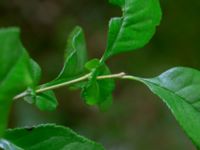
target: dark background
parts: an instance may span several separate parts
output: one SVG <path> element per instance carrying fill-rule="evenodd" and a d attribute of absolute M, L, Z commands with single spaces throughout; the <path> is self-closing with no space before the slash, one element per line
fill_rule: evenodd
<path fill-rule="evenodd" d="M 79 91 L 69 91 L 66 87 L 55 91 L 60 103 L 56 112 L 40 112 L 34 107 L 19 100 L 15 104 L 10 119 L 10 127 L 38 124 L 41 123 L 52 122 L 70 127 L 77 132 L 101 143 L 109 150 L 194 150 L 195 148 L 186 136 L 164 104 L 145 87 L 137 82 L 123 81 L 117 81 L 117 87 L 114 93 L 114 103 L 108 112 L 100 112 L 96 107 L 89 107 L 85 105 L 79 95 Z M 90 58 L 96 57 L 100 58 L 106 45 L 107 24 L 111 17 L 121 15 L 120 9 L 109 4 L 107 0 L 0 0 L 0 27 L 16 26 L 20 27 L 22 40 L 26 48 L 34 59 L 41 65 L 43 72 L 42 83 L 53 79 L 61 69 L 63 60 L 63 55 L 68 35 L 75 25 L 81 25 L 85 30 Z M 114 73 L 124 71 L 138 76 L 151 77 L 157 75 L 166 70 L 174 66 L 188 66 L 200 69 L 200 43 L 200 0 L 162 0 L 161 4 L 163 12 L 163 19 L 158 29 L 156 34 L 149 44 L 143 48 L 134 52 L 118 55 L 109 60 L 108 64 Z"/>

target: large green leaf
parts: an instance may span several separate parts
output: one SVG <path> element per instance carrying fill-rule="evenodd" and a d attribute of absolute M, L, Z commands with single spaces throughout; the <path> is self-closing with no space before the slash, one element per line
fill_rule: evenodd
<path fill-rule="evenodd" d="M 110 71 L 108 67 L 104 64 L 103 64 L 99 66 L 100 63 L 98 59 L 93 59 L 86 64 L 86 68 L 92 72 L 94 73 L 92 75 L 88 82 L 83 89 L 82 94 L 82 96 L 87 104 L 90 105 L 97 105 L 101 108 L 99 109 L 106 110 L 112 103 L 112 93 L 115 87 L 115 84 L 113 79 L 106 79 L 96 80 L 97 76 L 105 75 L 109 75 L 110 73 Z M 94 71 L 96 72 L 93 72 Z"/>
<path fill-rule="evenodd" d="M 117 5 L 121 7 L 123 12 L 123 16 L 121 17 L 112 18 L 110 21 L 109 25 L 108 40 L 107 49 L 105 53 L 104 58 L 105 59 L 112 55 L 122 52 L 134 50 L 142 47 L 149 42 L 155 32 L 156 26 L 159 25 L 161 18 L 161 12 L 159 2 L 159 0 L 110 0 L 111 3 Z"/>
<path fill-rule="evenodd" d="M 200 86 L 200 71 L 194 69 L 181 67 L 177 67 L 169 70 L 159 76 L 152 79 L 142 79 L 140 78 L 139 80 L 146 84 L 150 89 L 151 91 L 157 95 L 165 102 L 172 112 L 181 126 L 197 147 L 200 148 L 200 90 L 199 92 Z"/>
<path fill-rule="evenodd" d="M 16 95 L 16 94 L 20 92 L 28 86 L 26 85 L 31 85 L 32 83 L 32 74 L 30 75 L 31 69 L 30 71 L 30 66 L 29 57 L 22 45 L 20 41 L 19 34 L 19 29 L 15 28 L 11 28 L 7 29 L 1 29 L 0 32 L 0 83 L 0 101 L 5 101 L 4 97 L 12 97 Z"/>
<path fill-rule="evenodd" d="M 71 129 L 60 126 L 52 125 L 41 125 L 31 128 L 25 128 L 9 130 L 6 133 L 4 138 L 9 141 L 16 146 L 23 149 L 28 150 L 104 150 L 104 148 L 100 145 L 81 136 L 72 131 Z M 17 150 L 15 149 L 5 149 L 8 150 Z M 0 140 L 0 145 L 2 145 L 1 142 Z"/>
<path fill-rule="evenodd" d="M 19 29 L 15 28 L 10 28 L 6 29 L 1 29 L 0 32 L 0 85 L 0 136 L 2 135 L 6 125 L 9 111 L 12 100 L 13 97 L 27 88 L 27 86 L 31 86 L 33 83 L 32 76 L 30 68 L 30 62 L 29 57 L 25 50 L 20 41 L 19 34 Z"/>

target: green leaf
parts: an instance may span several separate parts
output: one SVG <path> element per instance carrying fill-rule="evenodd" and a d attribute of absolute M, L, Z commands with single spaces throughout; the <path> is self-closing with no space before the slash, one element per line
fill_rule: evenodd
<path fill-rule="evenodd" d="M 74 29 L 71 33 L 68 39 L 66 52 L 65 57 L 65 61 L 64 66 L 61 72 L 57 78 L 56 80 L 75 77 L 80 75 L 84 73 L 85 71 L 85 70 L 84 66 L 87 61 L 87 52 L 85 39 L 83 31 L 81 27 L 78 26 L 74 28 Z"/>
<path fill-rule="evenodd" d="M 0 122 L 0 138 L 6 126 L 11 103 L 14 96 L 25 90 L 27 87 L 33 85 L 32 75 L 30 69 L 30 61 L 29 57 L 22 44 L 20 41 L 19 32 L 20 32 L 18 28 L 7 28 L 3 29 L 0 29 L 0 82 L 0 115 L 1 113 Z"/>
<path fill-rule="evenodd" d="M 34 86 L 37 86 L 39 84 L 41 77 L 41 71 L 42 73 L 40 66 L 32 59 L 30 59 L 31 68 L 30 66 L 32 74 L 34 83 Z"/>
<path fill-rule="evenodd" d="M 23 149 L 28 150 L 104 150 L 104 148 L 100 145 L 81 136 L 76 134 L 75 132 L 68 128 L 67 128 L 60 126 L 52 125 L 48 124 L 50 125 L 42 125 L 31 128 L 22 128 L 20 129 L 8 130 L 5 135 L 5 139 L 10 141 L 15 145 Z"/>
<path fill-rule="evenodd" d="M 58 105 L 58 103 L 55 95 L 53 91 L 48 91 L 46 92 L 40 93 L 36 95 L 35 100 L 35 104 L 40 110 L 45 111 L 52 111 L 56 109 Z"/>
<path fill-rule="evenodd" d="M 108 42 L 107 49 L 104 55 L 104 59 L 106 59 L 112 55 L 123 52 L 134 50 L 142 47 L 146 44 L 147 44 L 154 34 L 155 32 L 156 26 L 159 25 L 161 18 L 161 11 L 160 7 L 159 0 L 110 0 L 111 3 L 117 5 L 121 7 L 123 12 L 123 16 L 122 17 L 112 18 L 109 23 Z"/>
<path fill-rule="evenodd" d="M 100 88 L 98 84 L 97 80 L 90 80 L 87 85 L 87 86 L 83 88 L 82 96 L 87 104 L 90 105 L 95 105 L 97 104 L 101 101 L 100 96 L 101 98 L 100 92 Z"/>
<path fill-rule="evenodd" d="M 90 70 L 90 71 L 94 71 L 94 72 L 91 77 L 91 78 L 83 89 L 82 92 L 82 96 L 86 103 L 86 104 L 91 105 L 97 105 L 101 108 L 99 109 L 106 110 L 112 103 L 112 93 L 115 87 L 115 84 L 113 79 L 101 79 L 97 80 L 96 77 L 98 76 L 105 75 L 109 75 L 110 73 L 110 71 L 108 67 L 104 64 L 103 63 L 100 67 L 99 65 L 100 63 L 98 59 L 93 59 L 86 64 L 86 68 Z M 98 67 L 98 68 L 95 67 L 99 66 Z"/>
<path fill-rule="evenodd" d="M 84 66 L 87 61 L 87 51 L 85 39 L 83 30 L 81 27 L 77 26 L 76 26 L 69 36 L 67 42 L 67 46 L 65 54 L 65 61 L 62 70 L 56 79 L 50 82 L 45 84 L 45 86 L 50 86 L 58 84 L 75 79 L 85 74 L 86 72 L 85 68 Z M 77 83 L 71 86 L 70 89 L 78 89 L 84 86 L 85 84 L 85 82 L 79 82 L 81 83 Z"/>
<path fill-rule="evenodd" d="M 151 91 L 160 97 L 167 105 L 174 115 L 181 126 L 189 137 L 199 149 L 200 147 L 200 93 L 199 91 L 200 87 L 200 71 L 194 69 L 181 67 L 177 67 L 169 70 L 165 72 L 159 76 L 152 79 L 138 79 L 140 80 L 149 87 Z"/>
<path fill-rule="evenodd" d="M 35 93 L 35 91 L 33 89 L 29 89 L 29 95 L 25 97 L 24 96 L 24 100 L 30 104 L 33 104 L 38 108 L 43 111 L 53 111 L 57 108 L 58 104 L 58 102 L 56 97 L 53 91 L 52 90 L 43 92 L 41 93 Z"/>
<path fill-rule="evenodd" d="M 85 68 L 90 71 L 92 71 L 99 67 L 100 63 L 99 59 L 95 59 L 97 58 L 93 59 L 89 61 L 85 64 Z"/>
<path fill-rule="evenodd" d="M 0 54 L 1 52 L 0 59 L 0 101 L 7 100 L 3 98 L 6 97 L 12 97 L 14 96 L 25 89 L 26 89 L 27 85 L 31 85 L 33 83 L 32 79 L 32 75 L 30 75 L 30 66 L 29 57 L 22 45 L 20 41 L 19 34 L 19 29 L 15 28 L 10 28 L 8 29 L 1 29 L 0 32 Z"/>
<path fill-rule="evenodd" d="M 34 86 L 30 87 L 28 87 L 30 88 L 26 91 L 30 94 L 25 97 L 24 98 L 25 101 L 31 104 L 35 104 L 40 110 L 45 111 L 52 111 L 56 109 L 58 105 L 58 103 L 55 95 L 53 91 L 52 90 L 40 93 L 36 93 L 37 87 L 41 77 L 41 69 L 39 65 L 33 60 L 31 58 L 31 71 L 33 76 Z M 45 87 L 44 85 L 39 88 L 41 88 Z"/>

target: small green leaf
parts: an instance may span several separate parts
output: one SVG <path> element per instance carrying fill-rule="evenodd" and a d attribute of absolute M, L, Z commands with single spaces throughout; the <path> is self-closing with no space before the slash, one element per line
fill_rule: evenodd
<path fill-rule="evenodd" d="M 1 137 L 3 133 L 6 126 L 11 103 L 14 96 L 25 90 L 28 86 L 32 86 L 33 84 L 32 75 L 30 69 L 30 59 L 21 42 L 19 34 L 20 32 L 18 28 L 6 28 L 4 29 L 0 29 L 0 82 L 0 115 L 1 113 L 0 122 L 0 137 Z"/>
<path fill-rule="evenodd" d="M 100 64 L 99 59 L 93 59 L 89 61 L 85 64 L 85 68 L 90 71 L 91 71 L 99 67 Z"/>
<path fill-rule="evenodd" d="M 45 111 L 52 111 L 56 109 L 58 105 L 58 103 L 55 95 L 53 91 L 48 91 L 46 92 L 40 93 L 36 95 L 35 100 L 35 104 L 40 110 Z"/>
<path fill-rule="evenodd" d="M 112 103 L 112 93 L 115 87 L 115 84 L 113 79 L 101 79 L 97 80 L 96 77 L 98 76 L 105 75 L 109 75 L 110 73 L 110 71 L 108 67 L 104 64 L 103 63 L 100 67 L 99 64 L 100 64 L 99 60 L 95 59 L 93 59 L 86 64 L 87 69 L 91 70 L 95 69 L 94 72 L 95 70 L 94 74 L 92 74 L 91 78 L 83 89 L 82 94 L 83 99 L 85 100 L 86 104 L 91 105 L 97 105 L 101 108 L 100 109 L 104 110 L 109 107 Z M 98 66 L 98 68 L 95 67 Z"/>
<path fill-rule="evenodd" d="M 84 34 L 82 28 L 77 26 L 74 29 L 71 33 L 68 39 L 66 52 L 65 57 L 65 61 L 64 66 L 61 72 L 57 78 L 56 79 L 56 80 L 75 77 L 80 75 L 84 73 L 85 71 L 85 70 L 84 66 L 87 61 L 87 52 L 85 40 Z"/>
<path fill-rule="evenodd" d="M 33 104 L 38 108 L 43 111 L 52 111 L 56 109 L 58 105 L 58 103 L 55 95 L 53 91 L 52 90 L 43 92 L 41 93 L 36 93 L 37 87 L 41 77 L 41 69 L 40 67 L 35 61 L 31 60 L 31 70 L 33 78 L 34 84 L 33 86 L 29 87 L 27 91 L 28 93 L 28 95 L 23 98 L 24 100 L 30 104 Z M 45 87 L 45 85 L 44 85 L 39 88 Z"/>
<path fill-rule="evenodd" d="M 58 105 L 58 102 L 54 93 L 52 90 L 47 91 L 40 93 L 36 93 L 34 89 L 29 88 L 27 91 L 28 93 L 29 91 L 29 96 L 28 94 L 25 98 L 24 96 L 24 100 L 30 104 L 32 104 L 36 105 L 36 107 L 43 111 L 52 111 L 56 109 Z"/>
<path fill-rule="evenodd" d="M 151 91 L 160 97 L 167 105 L 174 115 L 181 126 L 189 137 L 199 149 L 200 147 L 200 93 L 199 91 L 200 87 L 200 71 L 194 69 L 181 67 L 177 67 L 169 70 L 165 72 L 159 76 L 152 79 L 144 79 L 140 78 L 139 81 L 140 80 L 149 87 Z"/>
<path fill-rule="evenodd" d="M 82 96 L 87 104 L 90 105 L 95 105 L 97 104 L 101 101 L 100 96 L 101 98 L 100 92 L 100 88 L 96 79 L 92 80 L 90 80 L 86 86 L 86 87 L 83 88 Z"/>
<path fill-rule="evenodd" d="M 81 27 L 78 26 L 74 28 L 74 29 L 69 36 L 67 43 L 67 46 L 65 54 L 65 61 L 62 70 L 56 79 L 52 81 L 45 84 L 45 86 L 50 86 L 58 84 L 75 79 L 86 73 L 85 66 L 84 68 L 86 61 L 87 63 L 87 51 L 86 44 L 85 40 L 84 33 Z M 70 89 L 78 89 L 85 85 L 85 82 L 80 82 L 82 83 L 78 83 L 71 86 Z"/>
<path fill-rule="evenodd" d="M 104 59 L 106 59 L 112 55 L 123 52 L 134 50 L 142 47 L 146 44 L 147 44 L 154 34 L 155 32 L 156 26 L 159 25 L 161 18 L 161 11 L 159 3 L 159 0 L 110 0 L 111 3 L 117 5 L 121 7 L 123 12 L 123 16 L 122 17 L 114 18 L 111 19 L 109 25 L 108 40 L 107 49 L 104 55 Z"/>
<path fill-rule="evenodd" d="M 31 128 L 24 128 L 18 129 L 8 130 L 5 135 L 5 139 L 10 141 L 11 142 L 15 145 L 23 149 L 28 150 L 104 150 L 104 149 L 101 145 L 87 139 L 79 135 L 78 135 L 70 129 L 60 126 L 52 125 L 48 124 L 50 125 L 42 125 Z"/>
<path fill-rule="evenodd" d="M 31 72 L 33 77 L 34 85 L 28 88 L 27 92 L 29 93 L 25 98 L 24 96 L 24 100 L 30 104 L 35 104 L 40 110 L 45 111 L 52 111 L 56 109 L 58 105 L 58 103 L 55 95 L 53 91 L 52 90 L 40 93 L 36 93 L 35 90 L 36 90 L 41 77 L 41 69 L 39 65 L 33 60 L 31 58 Z M 40 88 L 44 87 L 46 86 L 42 86 Z"/>

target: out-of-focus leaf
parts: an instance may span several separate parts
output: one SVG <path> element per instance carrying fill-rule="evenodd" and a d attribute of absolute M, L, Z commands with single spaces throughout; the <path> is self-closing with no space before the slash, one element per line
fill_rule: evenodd
<path fill-rule="evenodd" d="M 92 71 L 97 68 L 100 64 L 100 61 L 99 60 L 95 58 L 96 59 L 93 59 L 89 61 L 85 64 L 85 68 L 90 71 Z"/>
<path fill-rule="evenodd" d="M 37 90 L 37 87 L 41 77 L 41 69 L 39 65 L 33 60 L 31 60 L 31 70 L 33 77 L 34 82 L 34 86 L 30 87 L 28 87 L 30 88 L 26 91 L 30 94 L 25 97 L 24 98 L 25 101 L 31 104 L 35 104 L 40 110 L 45 111 L 52 111 L 56 109 L 58 105 L 58 103 L 55 95 L 53 91 L 52 90 L 43 92 L 41 93 L 36 93 L 35 90 Z M 44 86 L 39 87 L 42 88 L 46 86 Z"/>
<path fill-rule="evenodd" d="M 56 109 L 58 105 L 58 103 L 55 95 L 53 91 L 48 91 L 46 92 L 40 93 L 36 95 L 35 100 L 35 104 L 40 110 L 47 111 L 52 111 Z"/>
<path fill-rule="evenodd" d="M 57 108 L 58 104 L 57 98 L 56 97 L 53 91 L 51 90 L 49 91 L 44 92 L 40 93 L 37 93 L 31 94 L 25 97 L 24 98 L 25 101 L 30 104 L 33 104 L 38 108 L 43 111 L 53 111 Z"/>
<path fill-rule="evenodd" d="M 43 111 L 52 111 L 56 109 L 58 105 L 58 102 L 56 97 L 53 91 L 52 90 L 43 92 L 41 93 L 34 93 L 36 92 L 32 89 L 28 89 L 30 90 L 30 94 L 28 96 L 24 97 L 24 100 L 30 104 L 33 104 L 38 108 Z"/>
<path fill-rule="evenodd" d="M 121 7 L 123 12 L 123 16 L 121 17 L 112 18 L 110 21 L 109 25 L 108 40 L 107 49 L 104 55 L 104 60 L 112 55 L 123 52 L 134 50 L 142 47 L 149 42 L 155 32 L 156 26 L 159 25 L 161 18 L 161 11 L 159 3 L 159 0 L 109 0 L 111 3 L 117 5 Z"/>
<path fill-rule="evenodd" d="M 152 92 L 159 96 L 167 105 L 172 112 L 175 117 L 188 136 L 199 149 L 200 147 L 200 93 L 200 71 L 194 69 L 181 67 L 177 67 L 169 70 L 165 72 L 159 76 L 151 79 L 144 79 L 140 78 L 139 80 L 148 86 Z"/>
<path fill-rule="evenodd" d="M 10 107 L 13 97 L 27 88 L 27 86 L 32 86 L 33 84 L 32 75 L 30 69 L 30 61 L 29 57 L 22 44 L 20 41 L 19 32 L 20 32 L 18 28 L 6 28 L 0 30 L 0 83 L 0 115 L 1 113 L 0 122 L 0 138 L 3 133 L 4 130 L 7 123 L 7 120 Z"/>
<path fill-rule="evenodd" d="M 15 145 L 23 149 L 28 150 L 104 150 L 104 149 L 101 145 L 87 139 L 79 135 L 78 135 L 70 129 L 65 127 L 47 124 L 48 125 L 42 125 L 31 128 L 24 128 L 18 129 L 8 130 L 5 135 L 5 139 L 10 141 Z"/>
<path fill-rule="evenodd" d="M 95 74 L 94 75 L 93 73 L 91 78 L 83 89 L 82 92 L 82 96 L 86 103 L 86 104 L 91 105 L 97 105 L 103 110 L 107 109 L 112 103 L 112 93 L 115 87 L 115 84 L 113 79 L 105 79 L 97 80 L 96 77 L 98 76 L 105 75 L 109 75 L 110 73 L 110 71 L 108 67 L 104 64 L 99 66 L 100 62 L 99 61 L 98 59 L 93 59 L 86 64 L 86 68 L 90 70 L 91 71 L 95 70 Z M 98 68 L 95 67 L 97 67 L 98 65 Z"/>

